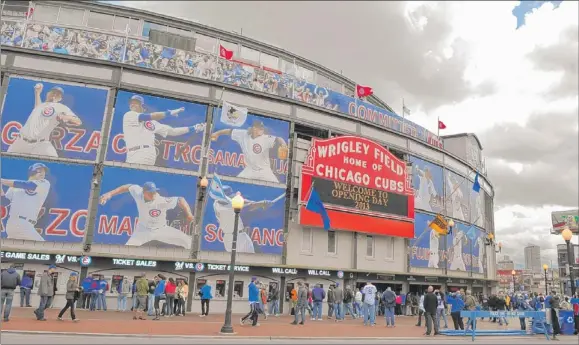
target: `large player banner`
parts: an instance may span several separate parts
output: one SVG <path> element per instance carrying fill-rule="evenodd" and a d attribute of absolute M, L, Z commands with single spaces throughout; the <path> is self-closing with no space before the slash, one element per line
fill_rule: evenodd
<path fill-rule="evenodd" d="M 105 167 L 101 187 L 101 192 L 95 225 L 94 238 L 95 243 L 137 246 L 157 246 L 191 248 L 191 236 L 194 206 L 195 208 L 197 177 L 193 176 L 114 167 Z"/>
<path fill-rule="evenodd" d="M 213 118 L 212 139 L 209 155 L 209 173 L 217 173 L 222 176 L 230 176 L 276 183 L 286 183 L 288 166 L 287 155 L 287 148 L 289 137 L 289 122 L 250 114 L 242 121 L 231 116 L 221 116 L 222 108 L 214 110 Z M 280 155 L 280 151 L 285 152 L 286 156 Z"/>
<path fill-rule="evenodd" d="M 244 198 L 246 203 L 240 214 L 238 226 L 237 253 L 281 254 L 284 242 L 283 231 L 285 223 L 284 211 L 285 213 L 286 192 L 285 188 L 277 188 L 222 180 L 217 177 L 212 179 L 205 201 L 206 203 L 201 241 L 201 249 L 209 251 L 222 251 L 231 252 L 232 246 L 235 214 L 228 199 L 233 197 L 239 191 Z"/>
<path fill-rule="evenodd" d="M 108 89 L 91 86 L 44 80 L 36 80 L 18 77 L 10 77 L 2 111 L 2 151 L 11 153 L 36 156 L 68 158 L 94 161 L 101 141 L 101 130 L 107 103 Z"/>
<path fill-rule="evenodd" d="M 207 106 L 199 104 L 141 94 L 136 94 L 121 90 L 117 95 L 114 116 L 112 122 L 110 139 L 106 156 L 106 160 L 137 164 L 197 171 L 199 167 L 201 158 L 201 146 L 204 134 Z"/>
<path fill-rule="evenodd" d="M 344 230 L 410 238 L 414 238 L 414 193 L 406 164 L 379 144 L 364 138 L 349 136 L 343 136 L 335 138 L 320 140 L 314 138 L 302 169 L 300 199 L 300 224 L 311 226 L 322 226 L 321 215 L 307 210 L 305 206 L 310 196 L 312 189 L 316 189 L 329 214 L 332 229 Z"/>
<path fill-rule="evenodd" d="M 90 189 L 93 170 L 92 166 L 13 158 L 4 156 L 1 160 L 2 171 L 1 180 L 2 187 L 1 208 L 1 237 L 9 239 L 77 243 L 83 240 L 85 229 Z"/>
<path fill-rule="evenodd" d="M 443 212 L 444 206 L 443 172 L 442 167 L 410 155 L 409 159 L 412 164 L 412 181 L 415 194 L 415 208 L 429 212 L 439 213 Z"/>
<path fill-rule="evenodd" d="M 474 221 L 474 219 L 471 220 L 470 205 L 471 193 L 475 193 L 472 189 L 472 183 L 468 179 L 453 172 L 445 169 L 444 171 L 445 185 L 445 207 L 447 216 L 463 221 L 468 222 Z"/>

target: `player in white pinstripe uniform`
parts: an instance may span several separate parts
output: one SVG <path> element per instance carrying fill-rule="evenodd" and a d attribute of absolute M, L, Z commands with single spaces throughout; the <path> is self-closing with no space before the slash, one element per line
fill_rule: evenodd
<path fill-rule="evenodd" d="M 50 136 L 53 130 L 61 123 L 70 126 L 80 126 L 82 122 L 69 107 L 61 103 L 65 91 L 60 87 L 53 87 L 47 93 L 45 102 L 42 102 L 41 95 L 43 88 L 43 84 L 39 83 L 34 86 L 35 101 L 35 105 L 26 122 L 21 129 L 18 136 L 12 145 L 8 148 L 7 152 L 14 153 L 39 155 L 43 156 L 58 157 L 57 151 L 50 141 Z"/>
<path fill-rule="evenodd" d="M 145 105 L 144 98 L 138 95 L 133 95 L 129 102 L 129 106 L 130 110 L 123 115 L 123 133 L 127 151 L 126 156 L 126 162 L 130 163 L 148 165 L 154 165 L 157 157 L 155 142 L 155 136 L 169 137 L 180 136 L 191 132 L 198 133 L 202 132 L 205 128 L 205 124 L 198 124 L 194 126 L 173 128 L 157 121 L 164 119 L 167 115 L 176 116 L 185 110 L 182 108 L 160 112 L 144 113 L 144 109 Z"/>
<path fill-rule="evenodd" d="M 23 240 L 44 241 L 43 237 L 38 233 L 35 227 L 37 223 L 40 211 L 48 195 L 51 186 L 49 181 L 45 179 L 48 169 L 43 163 L 35 163 L 28 168 L 28 181 L 20 180 L 1 179 L 1 184 L 9 187 L 5 195 L 2 188 L 0 191 L 1 194 L 10 201 L 9 217 L 6 224 L 7 238 Z"/>
<path fill-rule="evenodd" d="M 124 193 L 129 192 L 135 201 L 138 211 L 138 215 L 139 221 L 133 234 L 126 244 L 132 246 L 141 246 L 152 241 L 156 241 L 189 249 L 191 248 L 191 237 L 180 230 L 172 227 L 167 224 L 167 210 L 173 209 L 178 206 L 184 211 L 188 222 L 192 222 L 193 218 L 190 207 L 186 200 L 181 197 L 163 197 L 158 194 L 159 190 L 153 182 L 148 182 L 141 186 L 129 184 L 121 186 L 109 192 L 103 194 L 100 199 L 100 204 L 105 205 L 113 196 Z"/>

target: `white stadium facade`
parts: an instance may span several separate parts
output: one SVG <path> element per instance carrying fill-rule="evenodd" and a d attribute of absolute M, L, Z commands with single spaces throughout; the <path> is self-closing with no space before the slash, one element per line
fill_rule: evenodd
<path fill-rule="evenodd" d="M 225 311 L 228 262 L 230 258 L 232 226 L 220 205 L 230 191 L 239 191 L 248 200 L 240 218 L 244 224 L 239 232 L 236 268 L 234 312 L 246 311 L 247 286 L 253 276 L 265 284 L 275 283 L 288 293 L 299 279 L 309 284 L 360 286 L 370 280 L 382 291 L 388 286 L 402 293 L 423 291 L 430 284 L 446 290 L 463 289 L 488 294 L 496 285 L 496 253 L 500 247 L 487 239 L 494 233 L 493 208 L 494 189 L 486 174 L 479 138 L 469 133 L 440 137 L 399 114 L 374 95 L 365 99 L 353 98 L 357 83 L 320 65 L 282 49 L 234 33 L 144 11 L 100 3 L 57 1 L 28 2 L 2 1 L 1 63 L 2 75 L 2 179 L 26 179 L 27 169 L 35 163 L 44 163 L 51 188 L 36 220 L 18 214 L 18 200 L 3 184 L 2 215 L 2 269 L 14 264 L 19 272 L 37 278 L 50 263 L 58 267 L 56 306 L 64 305 L 65 282 L 71 271 L 109 283 L 106 297 L 114 309 L 119 280 L 146 272 L 148 279 L 159 273 L 190 282 L 189 307 L 198 308 L 197 288 L 207 282 L 213 289 L 212 311 Z M 331 224 L 348 224 L 325 230 L 315 213 L 305 210 L 308 190 L 302 190 L 302 169 L 313 139 L 320 140 L 335 138 L 366 139 L 378 144 L 407 166 L 407 181 L 415 190 L 404 216 L 392 216 L 390 206 L 369 205 L 366 217 L 386 220 L 376 227 L 347 219 L 358 214 L 348 199 L 338 208 L 329 207 Z M 155 132 L 154 143 L 122 141 L 128 129 L 127 114 L 148 113 L 142 129 Z M 270 148 L 270 179 L 245 173 L 263 154 L 263 144 Z M 136 221 L 147 203 L 143 196 L 152 188 L 144 182 L 154 182 L 163 198 L 152 201 L 166 206 L 148 209 L 147 221 Z M 29 123 L 40 106 L 39 123 L 49 123 L 57 115 L 56 127 L 44 139 L 30 137 L 36 133 Z M 452 234 L 438 236 L 427 226 L 438 213 L 455 224 Z M 20 236 L 25 230 L 11 230 L 10 218 L 31 223 L 39 240 Z M 129 155 L 146 147 L 156 154 L 152 163 L 127 162 Z M 76 126 L 50 105 L 58 99 L 83 122 Z M 103 195 L 125 185 L 136 185 L 113 195 L 104 206 L 99 202 Z M 146 224 L 161 213 L 168 218 L 161 229 Z M 321 189 L 334 187 L 315 181 L 323 202 L 329 204 L 330 196 Z M 221 108 L 226 104 L 241 110 L 230 117 L 221 116 Z M 280 294 L 280 305 L 286 313 L 289 307 L 288 294 Z M 265 129 L 264 140 L 246 135 Z M 214 194 L 218 174 L 223 197 Z M 177 117 L 166 111 L 185 108 Z M 210 184 L 206 189 L 200 181 L 205 176 Z M 476 175 L 480 191 L 472 190 Z M 289 148 L 287 159 L 283 156 L 284 144 Z M 49 149 L 21 149 L 43 145 Z"/>

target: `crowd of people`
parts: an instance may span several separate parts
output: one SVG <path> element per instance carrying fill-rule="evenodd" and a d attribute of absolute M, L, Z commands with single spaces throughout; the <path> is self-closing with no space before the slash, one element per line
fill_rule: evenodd
<path fill-rule="evenodd" d="M 353 319 L 362 319 L 364 326 L 376 326 L 376 317 L 384 315 L 386 327 L 396 327 L 396 318 L 401 315 L 417 317 L 416 326 L 421 327 L 423 317 L 425 321 L 425 335 L 439 335 L 441 329 L 452 327 L 456 330 L 467 330 L 474 325 L 471 319 L 464 322 L 461 312 L 465 310 L 502 311 L 547 311 L 547 323 L 551 325 L 554 339 L 561 333 L 558 317 L 560 310 L 574 310 L 575 320 L 575 335 L 579 330 L 579 295 L 572 297 L 559 295 L 555 291 L 545 297 L 542 293 L 529 294 L 500 292 L 491 295 L 473 294 L 468 290 L 448 292 L 430 287 L 422 294 L 407 293 L 405 298 L 388 287 L 385 291 L 380 291 L 370 282 L 358 288 L 337 283 L 326 290 L 319 284 L 311 285 L 299 280 L 296 287 L 287 293 L 286 297 L 290 303 L 290 314 L 294 316 L 293 325 L 305 325 L 307 312 L 311 321 L 334 320 L 341 323 L 348 316 Z M 126 276 L 112 286 L 117 291 L 117 312 L 133 311 L 133 320 L 145 320 L 146 315 L 157 321 L 162 317 L 185 316 L 189 288 L 185 279 L 176 279 L 159 274 L 149 280 L 144 272 L 131 282 Z M 72 272 L 68 277 L 65 294 L 66 303 L 56 318 L 61 321 L 68 310 L 73 321 L 79 321 L 74 312 L 76 305 L 82 309 L 107 311 L 106 293 L 109 289 L 108 281 L 98 276 L 85 278 L 82 282 L 78 282 L 78 273 Z M 277 284 L 266 285 L 253 276 L 248 287 L 249 312 L 239 320 L 242 325 L 248 322 L 253 326 L 259 326 L 259 315 L 267 319 L 269 315 L 280 316 L 280 291 Z M 20 287 L 20 306 L 30 307 L 30 296 L 33 278 L 26 274 L 21 278 L 14 267 L 2 271 L 1 281 L 2 285 L 1 293 L 4 322 L 9 321 L 15 288 Z M 55 265 L 50 265 L 40 278 L 38 286 L 39 306 L 33 311 L 38 321 L 46 321 L 45 310 L 51 307 L 56 292 Z M 210 302 L 213 298 L 212 287 L 206 281 L 196 292 L 201 301 L 201 318 L 209 315 Z M 488 321 L 507 326 L 509 322 L 508 318 L 498 315 Z M 527 330 L 527 319 L 519 317 L 521 330 Z M 327 316 L 322 312 L 327 304 Z"/>

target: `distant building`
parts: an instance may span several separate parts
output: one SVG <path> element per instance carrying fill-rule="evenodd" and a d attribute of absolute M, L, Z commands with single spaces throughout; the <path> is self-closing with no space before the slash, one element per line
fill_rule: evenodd
<path fill-rule="evenodd" d="M 515 265 L 508 255 L 504 255 L 502 259 L 499 259 L 498 263 L 497 261 L 497 270 L 511 270 L 515 269 Z"/>
<path fill-rule="evenodd" d="M 559 269 L 559 274 L 562 284 L 562 288 L 565 292 L 569 294 L 571 290 L 570 286 L 569 275 L 567 269 L 568 261 L 567 248 L 566 244 L 558 244 L 557 247 L 557 258 Z M 579 245 L 572 244 L 573 248 L 573 253 L 572 261 L 574 262 L 573 269 L 573 274 L 576 281 L 576 286 L 578 286 L 579 280 Z"/>
<path fill-rule="evenodd" d="M 533 272 L 542 272 L 541 255 L 541 248 L 536 245 L 530 245 L 524 248 L 525 265 L 525 269 L 530 270 Z"/>

